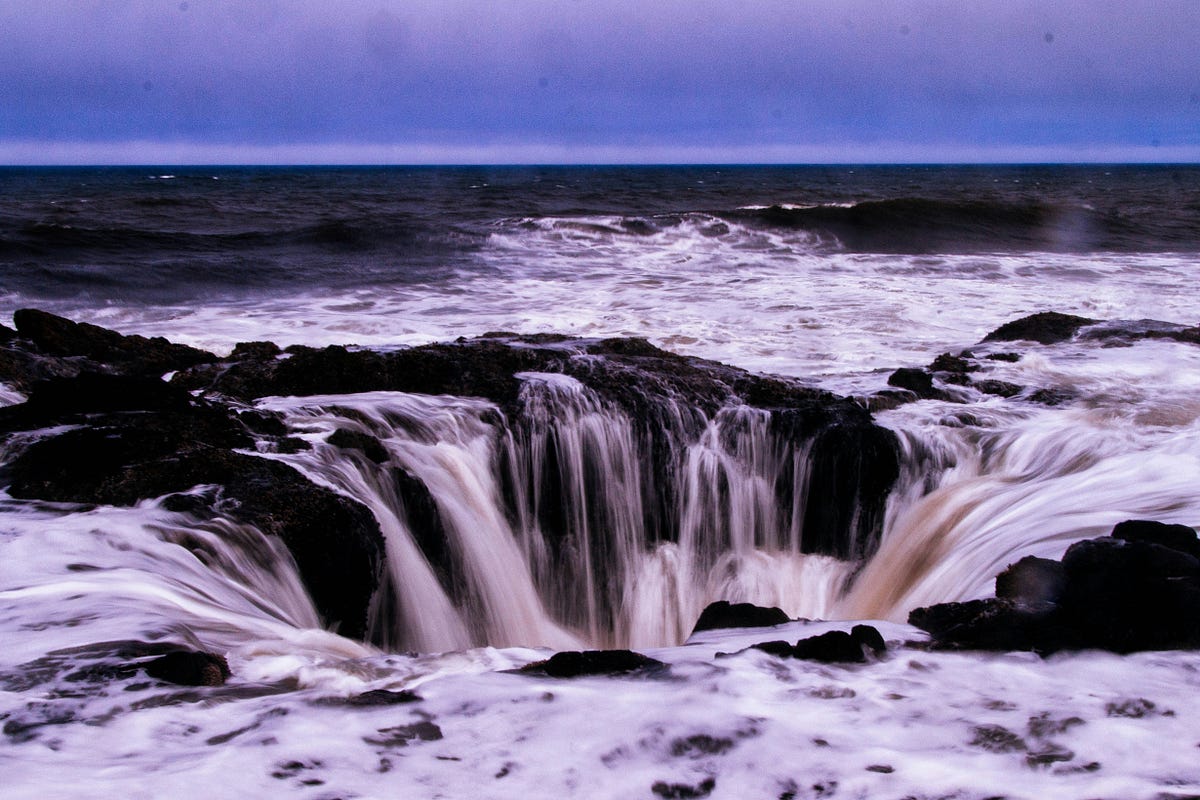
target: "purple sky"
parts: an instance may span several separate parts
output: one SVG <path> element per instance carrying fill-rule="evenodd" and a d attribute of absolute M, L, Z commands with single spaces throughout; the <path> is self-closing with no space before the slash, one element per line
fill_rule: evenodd
<path fill-rule="evenodd" d="M 1200 160 L 1200 1 L 1061 2 L 888 0 L 650 0 L 362 1 L 258 0 L 0 0 L 0 163 L 527 162 Z"/>

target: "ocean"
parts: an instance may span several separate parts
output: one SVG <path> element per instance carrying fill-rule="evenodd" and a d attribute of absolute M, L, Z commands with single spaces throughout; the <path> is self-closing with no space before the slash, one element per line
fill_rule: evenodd
<path fill-rule="evenodd" d="M 878 547 L 861 561 L 808 552 L 776 486 L 799 475 L 806 453 L 771 451 L 752 411 L 727 408 L 671 441 L 678 474 L 646 479 L 678 482 L 678 529 L 657 544 L 642 541 L 649 513 L 630 475 L 653 467 L 636 453 L 636 421 L 600 403 L 567 375 L 522 373 L 522 402 L 551 416 L 539 434 L 579 460 L 576 534 L 612 542 L 603 565 L 581 551 L 549 563 L 531 542 L 538 523 L 504 504 L 505 470 L 538 475 L 525 440 L 498 427 L 496 406 L 485 398 L 391 392 L 258 400 L 313 449 L 271 456 L 372 509 L 388 537 L 388 581 L 401 613 L 365 642 L 328 630 L 284 548 L 249 525 L 195 518 L 149 499 L 135 506 L 79 506 L 10 497 L 0 468 L 0 715 L 5 727 L 0 767 L 12 797 L 161 796 L 207 784 L 221 796 L 372 797 L 1185 797 L 1200 794 L 1200 653 L 1054 655 L 933 653 L 904 643 L 925 637 L 905 622 L 914 607 L 990 596 L 995 574 L 1025 555 L 1059 559 L 1069 545 L 1133 518 L 1200 526 L 1200 348 L 1179 333 L 1200 323 L 1200 167 L 1173 165 L 914 166 L 806 166 L 280 168 L 0 168 L 0 324 L 22 307 L 229 354 L 240 341 L 395 350 L 498 333 L 644 338 L 654 346 L 857 398 L 898 441 L 900 468 L 878 525 Z M 795 621 L 769 638 L 794 638 L 851 620 L 876 620 L 893 653 L 863 668 L 814 665 L 758 654 L 721 658 L 765 635 L 730 632 L 687 636 L 700 609 L 718 598 L 781 607 Z M 321 442 L 350 424 L 380 439 L 390 460 L 426 484 L 461 551 L 461 587 L 441 587 L 409 536 L 405 511 L 372 480 L 372 465 L 331 458 Z M 225 688 L 180 691 L 122 675 L 97 683 L 105 643 L 149 640 L 223 653 L 234 673 Z M 669 679 L 596 678 L 565 682 L 508 673 L 559 648 L 633 647 L 670 664 Z M 895 370 L 966 352 L 1002 394 L 954 384 L 918 402 L 884 402 Z M 1048 344 L 981 341 L 1003 323 L 1048 310 L 1100 321 L 1076 336 Z M 374 690 L 415 690 L 421 703 L 361 709 L 349 700 Z M 0 465 L 30 442 L 25 434 L 0 442 Z M 0 406 L 23 402 L 23 390 L 0 382 Z"/>

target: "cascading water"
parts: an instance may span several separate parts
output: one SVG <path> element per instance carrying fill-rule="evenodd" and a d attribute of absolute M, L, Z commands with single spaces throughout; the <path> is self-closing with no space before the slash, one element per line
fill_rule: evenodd
<path fill-rule="evenodd" d="M 265 409 L 285 412 L 294 431 L 315 444 L 310 452 L 273 456 L 289 462 L 317 481 L 357 499 L 373 510 L 388 542 L 388 576 L 375 603 L 374 639 L 420 650 L 447 650 L 475 644 L 616 645 L 647 646 L 683 640 L 704 606 L 716 598 L 776 605 L 797 616 L 826 616 L 854 565 L 803 551 L 802 522 L 807 485 L 808 442 L 789 442 L 770 430 L 770 412 L 744 407 L 724 408 L 690 439 L 683 424 L 661 433 L 671 445 L 673 464 L 665 475 L 647 474 L 647 448 L 627 415 L 607 405 L 575 378 L 559 374 L 523 373 L 519 416 L 507 421 L 495 406 L 483 401 L 393 393 L 276 399 L 263 402 Z M 660 501 L 660 492 L 675 500 L 676 528 L 657 540 L 647 526 L 647 508 Z M 325 442 L 338 429 L 377 440 L 387 451 L 377 464 L 360 451 Z M 432 505 L 435 511 L 416 521 L 413 505 Z"/>

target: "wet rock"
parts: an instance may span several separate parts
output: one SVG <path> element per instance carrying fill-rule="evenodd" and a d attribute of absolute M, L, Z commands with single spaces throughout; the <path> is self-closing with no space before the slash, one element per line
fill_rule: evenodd
<path fill-rule="evenodd" d="M 1004 381 L 989 379 L 974 381 L 971 386 L 981 392 L 1006 398 L 1014 397 L 1023 391 L 1023 387 L 1019 385 Z"/>
<path fill-rule="evenodd" d="M 326 439 L 329 444 L 345 449 L 359 450 L 371 461 L 378 464 L 388 461 L 390 457 L 385 447 L 373 436 L 344 428 L 339 428 Z"/>
<path fill-rule="evenodd" d="M 974 372 L 980 369 L 979 365 L 975 363 L 966 354 L 954 355 L 945 353 L 940 355 L 929 365 L 929 369 L 934 372 L 942 372 L 963 375 L 970 372 Z"/>
<path fill-rule="evenodd" d="M 1005 324 L 986 335 L 983 341 L 1031 341 L 1043 344 L 1051 344 L 1069 340 L 1084 326 L 1095 324 L 1098 320 L 1055 312 L 1041 312 Z"/>
<path fill-rule="evenodd" d="M 1200 540 L 1195 529 L 1182 524 L 1169 524 L 1147 520 L 1128 520 L 1118 524 L 1112 532 L 1113 538 L 1129 541 L 1137 541 L 1153 543 L 1187 554 L 1195 558 L 1200 558 Z"/>
<path fill-rule="evenodd" d="M 780 609 L 775 607 L 767 608 L 748 603 L 733 604 L 722 600 L 709 604 L 703 611 L 694 626 L 692 634 L 705 630 L 775 626 L 790 621 L 789 617 Z"/>
<path fill-rule="evenodd" d="M 930 633 L 936 647 L 1051 652 L 1066 649 L 1097 648 L 1123 653 L 1144 650 L 1200 647 L 1200 560 L 1187 551 L 1194 545 L 1195 533 L 1186 528 L 1138 522 L 1117 527 L 1129 539 L 1105 537 L 1073 543 L 1060 563 L 1032 558 L 1022 559 L 997 577 L 997 598 L 942 604 L 912 611 L 908 620 Z M 1152 539 L 1171 541 L 1178 549 L 1160 544 Z"/>
<path fill-rule="evenodd" d="M 782 641 L 766 642 L 754 645 L 750 649 L 760 650 L 779 657 L 787 657 L 829 663 L 866 663 L 868 651 L 874 657 L 886 651 L 886 644 L 878 630 L 872 626 L 856 625 L 849 633 L 842 631 L 832 631 L 797 641 L 794 646 Z"/>
<path fill-rule="evenodd" d="M 157 376 L 167 372 L 218 360 L 213 354 L 194 348 L 169 342 L 161 337 L 148 338 L 136 335 L 127 336 L 89 323 L 79 323 L 37 309 L 21 309 L 14 313 L 13 319 L 19 336 L 34 343 L 41 352 L 53 356 L 78 356 L 105 363 L 126 374 Z"/>
<path fill-rule="evenodd" d="M 187 407 L 191 398 L 187 393 L 156 378 L 92 373 L 68 377 L 57 377 L 35 383 L 25 403 L 7 410 L 0 420 L 0 429 L 39 426 L 65 421 L 77 415 L 124 411 L 158 411 L 179 410 Z"/>
<path fill-rule="evenodd" d="M 916 368 L 899 368 L 888 377 L 888 385 L 913 392 L 919 399 L 936 399 L 943 400 L 947 398 L 945 392 L 934 387 L 932 375 L 924 370 Z"/>
<path fill-rule="evenodd" d="M 340 622 L 342 634 L 358 638 L 365 634 L 366 613 L 383 555 L 382 536 L 372 514 L 358 503 L 308 481 L 297 471 L 283 463 L 235 451 L 253 446 L 253 440 L 231 412 L 209 404 L 194 404 L 160 412 L 119 413 L 97 416 L 89 425 L 34 442 L 8 463 L 9 493 L 16 497 L 91 504 L 132 505 L 144 499 L 187 493 L 195 486 L 213 484 L 223 487 L 212 500 L 213 510 L 253 524 L 269 535 L 280 536 L 293 555 L 317 608 L 329 623 Z M 191 512 L 209 502 L 189 496 Z"/>
<path fill-rule="evenodd" d="M 284 351 L 277 345 L 269 341 L 236 342 L 228 361 L 239 361 L 249 359 L 257 360 L 274 359 Z"/>
<path fill-rule="evenodd" d="M 1067 579 L 1061 562 L 1028 556 L 1010 565 L 995 578 L 995 597 L 1011 599 L 1019 603 L 1034 604 L 1056 603 L 1061 599 Z"/>
<path fill-rule="evenodd" d="M 973 735 L 969 745 L 994 753 L 1025 752 L 1028 748 L 1026 742 L 1017 734 L 999 725 L 984 725 L 974 727 L 972 731 Z"/>
<path fill-rule="evenodd" d="M 629 650 L 605 650 L 601 651 L 573 651 L 559 652 L 547 660 L 530 663 L 516 671 L 523 673 L 539 674 L 559 678 L 569 678 L 585 676 L 625 674 L 663 669 L 666 665 L 657 660 Z"/>
<path fill-rule="evenodd" d="M 376 735 L 364 737 L 364 741 L 375 746 L 390 748 L 404 747 L 413 742 L 439 741 L 445 737 L 439 726 L 426 720 L 411 724 L 379 729 Z"/>
<path fill-rule="evenodd" d="M 206 652 L 178 650 L 166 654 L 145 664 L 144 668 L 149 676 L 161 681 L 186 686 L 222 686 L 231 675 L 226 659 L 222 656 Z"/>

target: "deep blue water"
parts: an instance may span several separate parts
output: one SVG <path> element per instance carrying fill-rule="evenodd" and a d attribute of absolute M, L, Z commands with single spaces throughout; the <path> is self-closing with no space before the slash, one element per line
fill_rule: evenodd
<path fill-rule="evenodd" d="M 645 237 L 686 224 L 705 236 L 724 237 L 731 229 L 809 235 L 816 250 L 899 254 L 1200 252 L 1200 166 L 526 167 L 396 168 L 0 168 L 0 288 L 29 300 L 79 298 L 90 302 L 179 303 L 213 297 L 307 289 L 439 283 L 455 275 L 493 271 L 488 242 L 496 233 L 517 233 L 546 219 L 615 237 Z"/>

